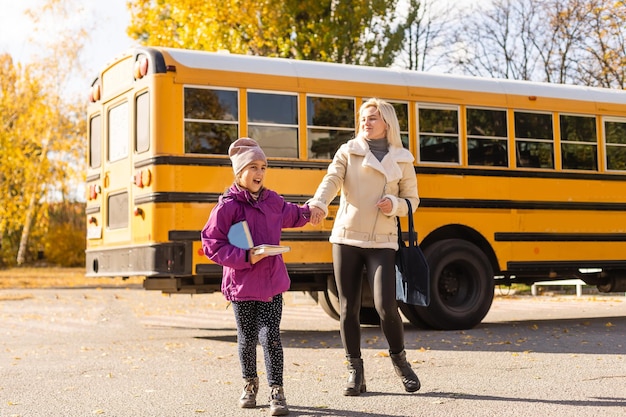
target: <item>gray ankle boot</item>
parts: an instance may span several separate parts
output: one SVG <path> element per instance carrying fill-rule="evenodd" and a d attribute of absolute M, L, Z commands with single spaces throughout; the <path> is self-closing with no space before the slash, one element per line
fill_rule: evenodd
<path fill-rule="evenodd" d="M 252 408 L 256 407 L 256 396 L 258 392 L 259 384 L 259 380 L 257 376 L 253 378 L 244 378 L 245 382 L 243 392 L 239 400 L 239 406 L 242 408 Z"/>
<path fill-rule="evenodd" d="M 406 391 L 409 392 L 415 392 L 419 390 L 421 386 L 420 382 L 417 376 L 406 359 L 406 351 L 403 350 L 402 352 L 396 354 L 390 353 L 390 355 L 396 374 L 402 378 L 402 382 Z"/>
<path fill-rule="evenodd" d="M 347 357 L 348 363 L 347 368 L 349 372 L 347 381 L 343 393 L 344 396 L 358 396 L 362 393 L 366 392 L 366 383 L 364 373 L 363 360 L 360 358 L 356 359 Z"/>
<path fill-rule="evenodd" d="M 271 386 L 270 401 L 269 405 L 270 407 L 270 416 L 283 416 L 289 414 L 289 410 L 287 406 L 286 399 L 284 394 L 284 390 L 282 386 L 274 385 Z"/>

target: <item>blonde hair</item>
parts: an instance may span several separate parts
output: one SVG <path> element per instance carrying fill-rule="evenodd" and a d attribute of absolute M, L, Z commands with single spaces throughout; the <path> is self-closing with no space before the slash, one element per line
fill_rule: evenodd
<path fill-rule="evenodd" d="M 359 121 L 364 110 L 369 107 L 373 107 L 377 109 L 385 123 L 387 124 L 387 139 L 390 146 L 402 148 L 403 147 L 400 135 L 400 127 L 394 107 L 389 103 L 383 100 L 376 98 L 370 98 L 362 104 L 359 110 Z M 356 129 L 357 136 L 360 135 L 360 120 L 357 124 Z"/>

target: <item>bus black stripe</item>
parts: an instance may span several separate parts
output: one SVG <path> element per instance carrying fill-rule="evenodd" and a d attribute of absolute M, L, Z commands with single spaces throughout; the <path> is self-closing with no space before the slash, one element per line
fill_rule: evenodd
<path fill-rule="evenodd" d="M 536 171 L 505 168 L 486 169 L 482 168 L 454 167 L 430 167 L 417 165 L 415 169 L 416 175 L 458 175 L 472 177 L 535 178 L 543 178 L 577 180 L 590 180 L 619 181 L 626 182 L 626 175 L 618 174 L 591 172 Z M 156 156 L 137 161 L 133 164 L 136 170 L 147 166 L 165 165 L 188 166 L 218 166 L 231 167 L 231 161 L 228 157 L 204 156 L 171 156 Z M 268 168 L 297 169 L 306 169 L 326 171 L 330 161 L 273 160 L 271 157 L 268 162 Z"/>
<path fill-rule="evenodd" d="M 157 192 L 136 196 L 134 200 L 135 205 L 154 203 L 217 203 L 218 199 L 223 193 L 202 193 L 168 192 Z M 298 204 L 303 204 L 312 197 L 309 195 L 298 195 L 282 194 L 286 201 Z M 338 198 L 336 198 L 336 204 L 338 204 Z"/>
<path fill-rule="evenodd" d="M 330 236 L 330 232 L 318 231 L 306 231 L 302 232 L 288 231 L 283 231 L 281 234 L 281 241 L 327 241 Z M 171 230 L 168 235 L 169 241 L 200 241 L 201 230 Z"/>
<path fill-rule="evenodd" d="M 538 233 L 498 232 L 494 234 L 495 241 L 508 242 L 622 242 L 626 241 L 626 233 Z"/>

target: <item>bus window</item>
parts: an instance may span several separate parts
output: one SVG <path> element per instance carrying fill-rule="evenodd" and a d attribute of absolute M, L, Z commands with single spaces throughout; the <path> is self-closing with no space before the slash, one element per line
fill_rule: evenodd
<path fill-rule="evenodd" d="M 185 153 L 214 154 L 227 154 L 229 145 L 238 138 L 239 125 L 238 108 L 238 94 L 236 90 L 226 90 L 185 87 L 184 92 L 184 99 Z"/>
<path fill-rule="evenodd" d="M 553 133 L 552 115 L 545 113 L 532 113 L 515 111 L 514 115 L 517 159 L 517 167 L 530 168 L 539 168 L 554 169 Z"/>
<path fill-rule="evenodd" d="M 626 121 L 622 120 L 605 120 L 606 149 L 607 159 L 607 169 L 612 170 L 626 170 Z"/>
<path fill-rule="evenodd" d="M 90 128 L 89 132 L 90 136 L 89 159 L 90 168 L 96 168 L 100 167 L 101 163 L 102 140 L 101 129 L 101 115 L 97 115 L 90 119 Z"/>
<path fill-rule="evenodd" d="M 468 164 L 472 165 L 508 167 L 507 125 L 506 110 L 496 110 L 472 108 L 467 108 L 467 130 Z"/>
<path fill-rule="evenodd" d="M 129 148 L 129 127 L 128 102 L 125 102 L 113 108 L 109 111 L 108 124 L 108 159 L 111 163 L 125 158 L 128 156 Z"/>
<path fill-rule="evenodd" d="M 259 143 L 268 157 L 279 157 L 298 158 L 298 113 L 297 96 L 293 95 L 269 93 L 248 92 L 247 100 L 248 114 L 248 135 Z"/>
<path fill-rule="evenodd" d="M 129 221 L 128 192 L 121 192 L 123 193 L 112 194 L 108 196 L 107 225 L 109 229 L 120 229 L 128 227 Z"/>
<path fill-rule="evenodd" d="M 598 169 L 597 156 L 597 146 L 596 123 L 595 117 L 566 115 L 559 116 L 561 142 L 562 164 L 562 169 L 581 170 L 590 170 L 595 171 Z"/>
<path fill-rule="evenodd" d="M 331 98 L 327 97 L 311 96 L 307 96 L 307 119 L 308 141 L 309 159 L 332 159 L 338 148 L 354 136 L 355 120 L 355 104 L 354 99 Z"/>
<path fill-rule="evenodd" d="M 136 98 L 136 104 L 135 137 L 136 135 L 135 144 L 135 151 L 139 153 L 148 151 L 150 147 L 150 121 L 149 96 L 147 92 L 140 95 Z"/>
<path fill-rule="evenodd" d="M 454 109 L 441 109 L 420 107 L 418 111 L 419 113 L 419 140 L 420 162 L 446 162 L 459 163 L 460 159 L 459 154 L 459 141 L 458 110 Z"/>

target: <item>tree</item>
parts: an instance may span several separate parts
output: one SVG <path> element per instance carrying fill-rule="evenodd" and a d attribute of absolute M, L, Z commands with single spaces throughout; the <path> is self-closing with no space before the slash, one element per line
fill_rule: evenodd
<path fill-rule="evenodd" d="M 84 177 L 84 134 L 85 130 L 84 111 L 77 100 L 63 96 L 65 88 L 79 64 L 78 54 L 84 38 L 80 31 L 66 31 L 60 38 L 48 37 L 49 43 L 45 43 L 45 54 L 26 66 L 14 65 L 11 57 L 6 54 L 0 57 L 0 153 L 0 236 L 3 263 L 23 264 L 40 249 L 42 236 L 48 231 L 47 206 L 50 201 L 67 199 L 71 188 Z M 76 10 L 76 3 L 58 0 L 48 0 L 42 8 L 28 12 L 36 24 L 42 18 L 69 19 Z M 45 30 L 45 26 L 35 25 L 40 30 Z"/>
<path fill-rule="evenodd" d="M 626 89 L 626 2 L 622 0 L 588 0 L 584 12 L 587 17 L 588 29 L 587 36 L 584 40 L 584 47 L 587 54 L 580 62 L 578 69 L 580 74 L 579 81 L 585 84 L 610 88 Z"/>
<path fill-rule="evenodd" d="M 529 80 L 533 78 L 536 70 L 537 55 L 533 47 L 530 34 L 539 30 L 541 19 L 545 18 L 538 15 L 536 4 L 539 0 L 496 0 L 490 3 L 480 3 L 467 18 L 463 20 L 456 35 L 456 50 L 451 61 L 453 65 L 472 75 L 514 79 Z"/>
<path fill-rule="evenodd" d="M 16 237 L 20 234 L 26 220 L 26 214 L 36 186 L 33 182 L 32 173 L 39 169 L 44 170 L 46 161 L 42 159 L 43 151 L 38 134 L 43 127 L 42 122 L 47 116 L 47 111 L 41 91 L 41 85 L 34 75 L 32 67 L 23 68 L 19 65 L 15 66 L 10 56 L 6 54 L 0 57 L 0 118 L 1 122 L 0 141 L 0 233 L 2 237 L 3 251 L 12 251 L 15 247 Z"/>
<path fill-rule="evenodd" d="M 190 0 L 133 0 L 128 4 L 131 11 L 131 24 L 127 33 L 144 45 L 154 45 L 211 51 L 228 50 L 234 53 L 369 65 L 390 65 L 399 51 L 404 34 L 400 27 L 396 10 L 398 0 L 350 0 L 346 1 L 326 0 L 309 1 L 295 0 L 235 0 L 198 2 Z"/>
<path fill-rule="evenodd" d="M 626 66 L 626 3 L 622 0 L 495 0 L 490 2 L 482 2 L 465 20 L 456 34 L 455 41 L 456 49 L 450 64 L 465 73 L 490 77 L 590 85 L 624 89 L 626 80 L 625 70 Z"/>
<path fill-rule="evenodd" d="M 440 65 L 449 51 L 449 45 L 453 27 L 458 20 L 453 5 L 449 3 L 442 8 L 435 0 L 409 0 L 407 16 L 403 26 L 404 36 L 402 51 L 397 60 L 407 69 L 425 71 Z"/>

